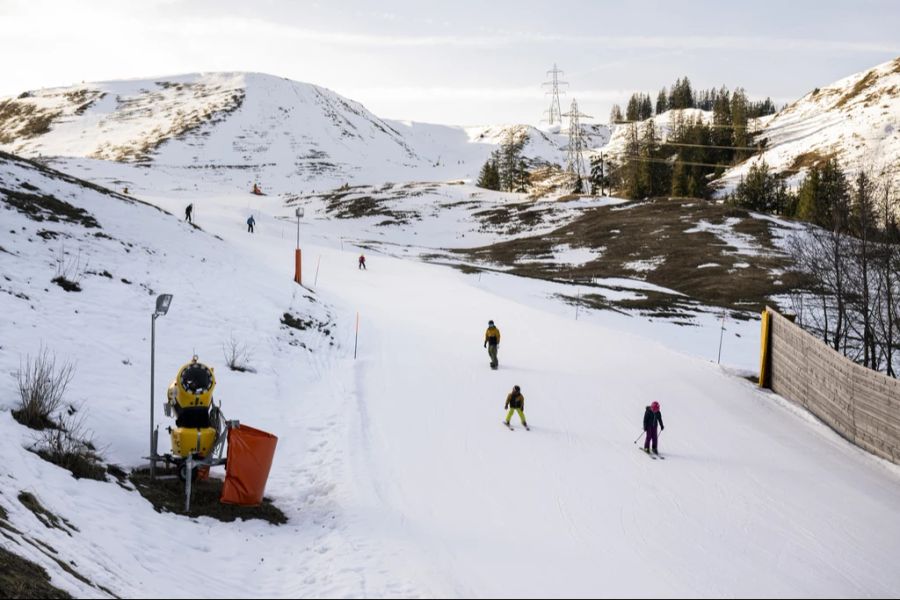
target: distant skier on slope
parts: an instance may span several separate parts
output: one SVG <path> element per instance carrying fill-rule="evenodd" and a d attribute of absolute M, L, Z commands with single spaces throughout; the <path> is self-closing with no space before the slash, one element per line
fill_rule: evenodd
<path fill-rule="evenodd" d="M 252 214 L 247 220 L 248 230 L 249 233 L 254 233 L 255 220 Z"/>
<path fill-rule="evenodd" d="M 644 447 L 644 451 L 650 454 L 652 444 L 652 453 L 658 455 L 658 437 L 657 424 L 661 430 L 665 430 L 661 414 L 659 402 L 653 401 L 651 405 L 646 407 L 643 420 L 643 428 L 646 434 Z"/>
<path fill-rule="evenodd" d="M 185 212 L 185 220 L 189 223 L 193 224 L 192 218 L 193 204 L 191 203 L 186 207 Z"/>
<path fill-rule="evenodd" d="M 253 186 L 252 193 L 255 195 L 262 195 L 261 189 L 259 187 L 257 183 L 254 183 Z"/>
<path fill-rule="evenodd" d="M 366 260 L 364 254 L 359 255 L 358 264 L 358 269 L 367 270 L 366 264 Z"/>
<path fill-rule="evenodd" d="M 509 411 L 508 412 L 504 422 L 507 427 L 511 427 L 510 422 L 514 412 L 518 414 L 520 421 L 525 428 L 529 429 L 524 413 L 524 397 L 521 393 L 520 385 L 515 385 L 511 393 L 507 396 L 504 409 Z"/>
<path fill-rule="evenodd" d="M 485 334 L 484 345 L 488 350 L 491 361 L 490 365 L 492 369 L 498 369 L 498 359 L 497 354 L 500 341 L 500 334 L 499 330 L 494 324 L 493 320 L 490 320 Z"/>

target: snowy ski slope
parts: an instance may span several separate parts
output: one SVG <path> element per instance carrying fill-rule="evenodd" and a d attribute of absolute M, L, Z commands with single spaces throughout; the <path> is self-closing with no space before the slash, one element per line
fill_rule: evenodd
<path fill-rule="evenodd" d="M 0 122 L 0 148 L 45 158 L 65 172 L 131 195 L 109 193 L 22 161 L 0 156 L 0 485 L 0 505 L 15 531 L 0 530 L 2 546 L 45 567 L 56 586 L 82 597 L 224 597 L 896 597 L 900 584 L 894 558 L 900 549 L 900 470 L 849 445 L 813 418 L 741 377 L 757 368 L 758 323 L 727 320 L 721 367 L 714 363 L 720 331 L 716 314 L 699 314 L 696 328 L 612 311 L 576 311 L 562 299 L 574 286 L 495 273 L 469 274 L 416 259 L 423 254 L 496 241 L 503 234 L 480 226 L 473 211 L 522 199 L 455 181 L 475 177 L 485 158 L 514 126 L 466 128 L 381 120 L 357 103 L 319 87 L 255 73 L 219 73 L 93 84 L 37 91 L 16 100 L 21 118 Z M 192 353 L 215 366 L 224 414 L 280 436 L 267 494 L 289 517 L 285 526 L 245 520 L 230 523 L 158 513 L 138 493 L 109 482 L 78 480 L 29 451 L 39 436 L 13 420 L 17 368 L 43 346 L 78 364 L 67 399 L 77 404 L 107 461 L 136 468 L 147 451 L 149 319 L 156 293 L 174 293 L 171 312 L 157 322 L 156 423 L 169 424 L 161 409 L 164 387 Z M 896 155 L 895 61 L 829 86 L 794 105 L 767 124 L 769 165 L 789 166 L 799 151 L 838 149 L 853 161 Z M 410 192 L 392 207 L 425 215 L 406 226 L 379 226 L 382 217 L 332 219 L 322 201 L 297 200 L 350 182 L 362 196 L 389 182 Z M 85 210 L 99 225 L 27 216 L 8 199 L 47 194 Z M 643 408 L 659 400 L 667 428 L 660 439 L 665 461 L 654 461 L 636 450 Z M 529 158 L 562 163 L 566 135 L 527 127 Z M 502 427 L 504 397 L 515 383 L 522 386 L 531 432 Z M 222 347 L 231 337 L 249 345 L 256 373 L 233 373 L 224 366 Z M 69 531 L 47 528 L 16 499 L 25 490 L 74 526 Z M 306 289 L 291 282 L 297 203 L 307 208 L 300 228 Z M 501 328 L 500 370 L 491 372 L 481 338 L 489 318 Z M 753 260 L 753 247 L 702 221 L 695 230 L 710 230 Z M 83 291 L 70 294 L 50 281 L 61 270 L 80 279 Z M 624 278 L 610 292 L 630 297 L 654 286 Z M 286 311 L 319 324 L 301 333 L 280 324 Z M 557 261 L 587 260 L 577 247 L 559 246 Z M 571 211 L 603 200 L 580 200 L 557 211 L 557 219 Z M 594 127 L 591 146 L 606 145 L 610 132 Z M 58 567 L 62 559 L 93 583 L 85 583 Z M 356 314 L 360 314 L 359 358 L 353 359 Z M 181 220 L 189 202 L 200 230 Z M 31 136 L 42 118 L 50 118 L 49 131 Z M 253 213 L 258 233 L 249 235 L 244 222 Z M 367 254 L 368 271 L 357 270 L 358 253 Z M 608 149 L 622 145 L 622 130 L 615 131 Z M 265 197 L 248 194 L 253 182 L 261 183 Z"/>
<path fill-rule="evenodd" d="M 595 312 L 577 320 L 546 298 L 553 285 L 498 274 L 482 279 L 443 267 L 366 251 L 368 271 L 356 269 L 359 251 L 340 221 L 303 221 L 301 228 L 307 286 L 318 265 L 318 282 L 310 292 L 290 282 L 295 224 L 279 196 L 250 197 L 235 180 L 230 194 L 160 170 L 130 181 L 134 195 L 173 214 L 78 186 L 8 159 L 0 163 L 0 188 L 53 194 L 91 212 L 109 239 L 74 223 L 35 222 L 5 205 L 0 208 L 1 251 L 0 420 L 0 504 L 21 534 L 0 543 L 46 567 L 56 585 L 81 597 L 107 596 L 70 576 L 22 537 L 45 541 L 89 579 L 123 597 L 431 597 L 543 597 L 896 596 L 900 575 L 893 565 L 900 541 L 899 470 L 859 451 L 798 410 L 672 341 L 666 329 Z M 285 526 L 160 515 L 136 493 L 113 484 L 79 480 L 25 450 L 36 435 L 10 418 L 19 360 L 44 344 L 79 363 L 70 399 L 84 402 L 86 418 L 109 460 L 136 467 L 146 449 L 149 318 L 155 293 L 175 293 L 171 313 L 157 323 L 157 391 L 194 352 L 217 366 L 218 394 L 227 416 L 272 432 L 281 438 L 267 492 L 290 518 Z M 666 428 L 660 442 L 666 461 L 654 461 L 635 450 L 644 406 L 661 401 Z M 113 277 L 85 274 L 81 293 L 67 293 L 50 283 L 61 245 L 95 271 L 107 270 Z M 232 373 L 222 365 L 221 346 L 230 333 L 252 345 L 257 374 Z M 514 383 L 522 386 L 531 431 L 508 431 L 501 425 L 503 399 Z M 71 534 L 45 527 L 15 499 L 25 489 L 79 529 Z M 296 339 L 278 321 L 285 311 L 329 323 L 331 336 L 311 331 Z M 491 372 L 481 339 L 488 318 L 501 327 L 500 370 Z M 193 201 L 200 231 L 180 222 L 183 206 Z M 356 312 L 361 316 L 359 358 L 352 360 Z M 259 226 L 252 236 L 244 226 L 250 201 Z M 726 363 L 752 369 L 752 351 Z M 37 236 L 39 230 L 58 231 L 56 239 Z M 173 560 L 186 548 L 189 562 Z M 157 422 L 166 423 L 158 401 Z"/>

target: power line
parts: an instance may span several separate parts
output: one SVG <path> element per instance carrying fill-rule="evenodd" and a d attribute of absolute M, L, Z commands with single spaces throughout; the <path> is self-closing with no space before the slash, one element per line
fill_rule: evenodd
<path fill-rule="evenodd" d="M 567 167 L 567 171 L 575 175 L 577 179 L 581 179 L 585 172 L 583 157 L 583 152 L 586 150 L 583 138 L 583 133 L 580 122 L 581 117 L 592 118 L 591 116 L 580 112 L 578 108 L 577 100 L 573 99 L 570 110 L 561 116 L 569 117 L 570 121 L 569 130 L 569 140 L 567 156 L 568 162 Z"/>
<path fill-rule="evenodd" d="M 706 123 L 701 122 L 701 125 L 705 127 L 712 128 L 735 129 L 734 125 Z M 611 124 L 636 124 L 636 125 L 645 123 L 647 121 L 633 120 L 618 120 L 620 121 L 615 121 Z M 685 122 L 680 125 L 688 127 L 692 126 L 694 124 L 689 122 Z M 752 130 L 748 125 L 743 127 L 748 133 Z M 669 127 L 673 128 L 676 126 L 670 122 Z M 662 125 L 653 124 L 653 125 L 662 127 Z"/>
<path fill-rule="evenodd" d="M 550 125 L 562 124 L 562 116 L 559 97 L 560 92 L 559 85 L 569 85 L 568 82 L 558 80 L 558 76 L 563 74 L 564 72 L 558 69 L 556 64 L 554 63 L 553 69 L 548 71 L 546 75 L 551 76 L 551 81 L 545 82 L 541 86 L 551 85 L 551 89 L 546 93 L 551 96 L 550 108 L 544 113 L 549 113 L 548 120 Z"/>
<path fill-rule="evenodd" d="M 734 146 L 714 145 L 694 144 L 676 142 L 660 141 L 662 142 L 657 142 L 661 145 L 686 147 L 690 147 L 714 149 L 750 150 L 757 151 L 765 147 L 761 145 L 757 146 L 746 146 L 742 147 Z"/>
<path fill-rule="evenodd" d="M 624 152 L 619 152 L 612 150 L 604 150 L 604 154 L 613 154 L 625 158 L 630 158 L 642 162 L 647 162 L 671 165 L 675 163 L 690 166 L 697 166 L 728 169 L 736 165 L 704 163 L 689 161 L 685 161 L 675 158 L 661 158 L 647 157 L 636 154 Z"/>

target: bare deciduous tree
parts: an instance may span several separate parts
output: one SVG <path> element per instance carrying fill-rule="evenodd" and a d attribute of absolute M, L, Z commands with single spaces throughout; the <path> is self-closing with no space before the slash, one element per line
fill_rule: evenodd
<path fill-rule="evenodd" d="M 801 325 L 821 336 L 828 345 L 868 368 L 885 371 L 890 376 L 897 376 L 896 360 L 900 355 L 897 340 L 900 327 L 900 234 L 895 221 L 896 201 L 887 175 L 875 179 L 863 170 L 854 181 L 849 205 L 834 206 L 833 229 L 812 227 L 792 237 L 789 243 L 789 251 L 798 267 L 808 275 L 812 283 L 809 289 L 795 291 L 791 296 L 791 302 Z"/>
<path fill-rule="evenodd" d="M 81 478 L 104 480 L 106 470 L 102 463 L 100 456 L 93 442 L 93 435 L 86 428 L 82 412 L 74 406 L 70 406 L 68 410 L 60 411 L 58 427 L 44 430 L 40 444 L 35 451 L 44 459 L 70 471 L 76 479 Z"/>
<path fill-rule="evenodd" d="M 17 372 L 17 380 L 20 403 L 18 409 L 14 410 L 13 414 L 19 422 L 31 428 L 42 429 L 55 426 L 51 417 L 61 406 L 66 390 L 74 375 L 75 364 L 67 361 L 57 365 L 56 355 L 43 346 L 35 357 L 27 356 Z"/>
<path fill-rule="evenodd" d="M 229 368 L 234 371 L 256 373 L 255 369 L 250 364 L 253 355 L 247 345 L 237 340 L 232 333 L 227 341 L 223 343 L 223 352 L 226 363 Z"/>

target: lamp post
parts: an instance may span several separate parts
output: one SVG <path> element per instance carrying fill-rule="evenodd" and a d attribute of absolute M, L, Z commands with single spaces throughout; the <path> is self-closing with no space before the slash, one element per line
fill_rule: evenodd
<path fill-rule="evenodd" d="M 294 281 L 302 286 L 301 252 L 299 244 L 300 219 L 304 216 L 304 209 L 301 207 L 296 207 L 295 214 L 297 218 L 297 240 L 295 252 L 295 274 Z"/>
<path fill-rule="evenodd" d="M 154 416 L 154 401 L 155 391 L 154 387 L 155 375 L 155 322 L 158 317 L 163 316 L 168 312 L 173 296 L 170 294 L 162 294 L 157 297 L 155 310 L 151 317 L 151 363 L 150 386 L 150 472 L 151 480 L 155 475 L 155 465 L 157 454 L 157 442 L 155 433 Z"/>

